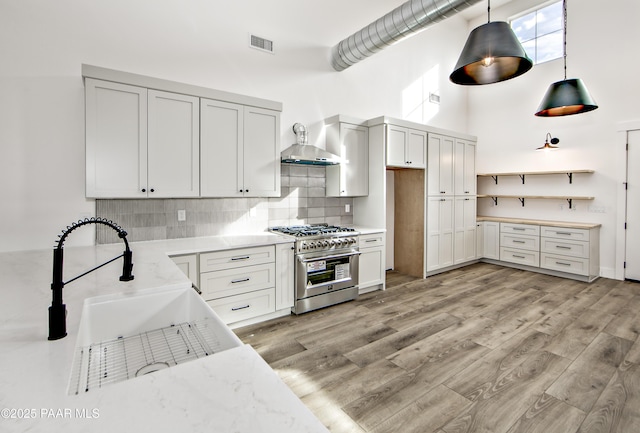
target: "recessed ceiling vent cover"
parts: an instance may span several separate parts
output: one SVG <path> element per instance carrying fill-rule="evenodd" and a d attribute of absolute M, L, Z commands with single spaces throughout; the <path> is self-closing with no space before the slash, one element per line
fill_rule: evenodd
<path fill-rule="evenodd" d="M 263 51 L 273 54 L 274 53 L 273 46 L 273 41 L 268 40 L 264 38 L 255 35 L 249 34 L 250 43 L 250 47 Z"/>

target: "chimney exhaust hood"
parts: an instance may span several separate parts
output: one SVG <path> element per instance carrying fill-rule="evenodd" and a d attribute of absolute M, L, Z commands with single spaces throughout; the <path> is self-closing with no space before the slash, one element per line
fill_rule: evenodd
<path fill-rule="evenodd" d="M 340 160 L 338 156 L 317 147 L 308 144 L 307 131 L 306 127 L 300 123 L 293 124 L 293 132 L 296 134 L 297 142 L 281 152 L 281 163 L 308 165 L 322 165 L 322 166 L 339 164 Z"/>

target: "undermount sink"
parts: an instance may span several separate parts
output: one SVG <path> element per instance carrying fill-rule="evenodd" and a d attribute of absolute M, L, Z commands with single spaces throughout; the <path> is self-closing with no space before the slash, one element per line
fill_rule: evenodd
<path fill-rule="evenodd" d="M 241 341 L 219 318 L 200 296 L 190 288 L 177 289 L 148 289 L 129 294 L 122 293 L 85 299 L 78 334 L 68 393 L 77 394 L 153 372 L 182 363 L 207 356 L 242 345 Z"/>

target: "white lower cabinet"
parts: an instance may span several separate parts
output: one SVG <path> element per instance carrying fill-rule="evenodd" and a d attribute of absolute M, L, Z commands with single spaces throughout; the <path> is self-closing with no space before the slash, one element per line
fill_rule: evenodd
<path fill-rule="evenodd" d="M 294 306 L 295 297 L 294 284 L 295 253 L 293 243 L 286 243 L 276 245 L 276 306 L 276 310 L 281 310 L 288 309 Z"/>
<path fill-rule="evenodd" d="M 187 276 L 194 286 L 199 287 L 199 278 L 198 267 L 197 254 L 188 254 L 186 255 L 178 255 L 170 257 L 172 260 L 185 275 Z"/>
<path fill-rule="evenodd" d="M 539 226 L 531 225 L 501 223 L 500 234 L 500 260 L 535 267 L 539 267 Z"/>
<path fill-rule="evenodd" d="M 266 289 L 225 297 L 212 299 L 207 302 L 224 322 L 228 324 L 250 319 L 273 312 L 275 309 L 275 288 Z"/>
<path fill-rule="evenodd" d="M 225 323 L 230 324 L 251 320 L 283 310 L 287 311 L 293 304 L 293 256 L 291 243 L 201 253 L 199 261 L 200 273 L 200 290 L 203 297 Z"/>
<path fill-rule="evenodd" d="M 500 225 L 498 222 L 486 221 L 482 221 L 482 250 L 478 252 L 478 256 L 481 257 L 498 260 L 500 257 Z"/>
<path fill-rule="evenodd" d="M 428 197 L 427 206 L 427 231 L 426 235 L 427 239 L 427 249 L 426 272 L 434 271 L 454 264 L 454 201 L 453 197 Z"/>
<path fill-rule="evenodd" d="M 591 229 L 592 230 L 571 228 L 543 227 L 541 231 L 541 268 L 564 272 L 573 273 L 584 276 L 590 279 L 598 275 L 599 271 L 599 262 L 596 258 L 599 253 L 599 230 Z"/>
<path fill-rule="evenodd" d="M 385 233 L 373 233 L 369 234 L 360 235 L 359 240 L 361 254 L 359 257 L 359 293 L 364 293 L 375 290 L 384 289 L 385 285 Z"/>
<path fill-rule="evenodd" d="M 567 223 L 567 227 L 559 226 L 557 222 L 549 222 L 534 220 L 525 220 L 532 223 L 514 222 L 504 222 L 509 218 L 498 218 L 502 222 L 483 220 L 483 250 L 481 258 L 512 264 L 524 266 L 531 271 L 537 268 L 541 272 L 591 282 L 599 276 L 599 224 Z M 495 256 L 495 245 L 496 235 L 499 239 L 499 257 Z M 495 227 L 498 223 L 500 228 L 497 235 Z"/>
<path fill-rule="evenodd" d="M 454 200 L 455 205 L 454 212 L 454 264 L 468 262 L 476 259 L 476 238 L 477 234 L 476 221 L 476 203 L 477 199 L 474 197 L 466 197 L 456 196 Z"/>

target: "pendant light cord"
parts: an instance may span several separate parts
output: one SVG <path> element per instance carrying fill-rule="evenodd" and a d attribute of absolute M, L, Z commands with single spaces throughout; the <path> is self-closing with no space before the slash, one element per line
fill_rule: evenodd
<path fill-rule="evenodd" d="M 488 0 L 487 15 L 488 13 L 488 23 L 492 22 L 490 20 L 490 0 Z"/>
<path fill-rule="evenodd" d="M 566 82 L 567 76 L 567 6 L 566 1 L 568 0 L 563 0 L 563 16 L 564 20 L 563 23 L 563 48 L 564 70 L 564 79 Z"/>

